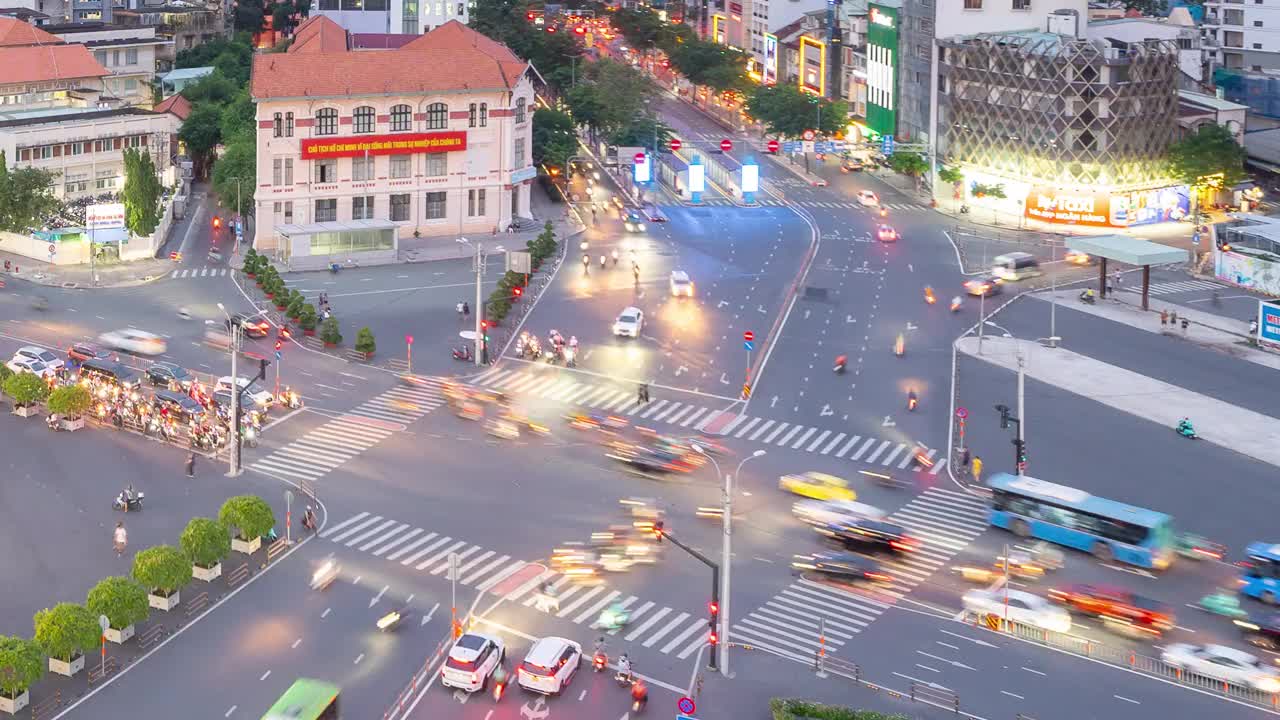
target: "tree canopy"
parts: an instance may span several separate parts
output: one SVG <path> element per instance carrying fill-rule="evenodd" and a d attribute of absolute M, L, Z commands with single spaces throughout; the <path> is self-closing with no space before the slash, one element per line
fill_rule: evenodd
<path fill-rule="evenodd" d="M 156 229 L 161 218 L 161 210 L 160 201 L 163 190 L 150 154 L 141 149 L 124 149 L 125 177 L 122 192 L 122 198 L 126 214 L 125 225 L 135 235 L 142 237 L 150 236 Z"/>
<path fill-rule="evenodd" d="M 561 111 L 547 108 L 538 108 L 533 114 L 532 148 L 533 164 L 544 164 L 555 167 L 563 167 L 577 150 L 577 139 L 574 128 L 573 118 Z"/>
<path fill-rule="evenodd" d="M 792 84 L 778 85 L 760 85 L 748 96 L 746 106 L 749 113 L 765 125 L 767 132 L 785 137 L 800 137 L 805 130 L 815 130 L 825 134 L 833 134 L 843 129 L 848 114 L 845 102 L 834 102 L 803 92 Z"/>
<path fill-rule="evenodd" d="M 31 229 L 43 227 L 46 220 L 58 210 L 60 203 L 54 193 L 55 174 L 46 170 L 27 167 L 8 169 L 4 151 L 0 151 L 0 230 L 26 234 Z"/>
<path fill-rule="evenodd" d="M 1245 151 L 1228 129 L 1215 123 L 1203 126 L 1194 134 L 1183 139 L 1170 147 L 1167 155 L 1169 172 L 1175 178 L 1190 185 L 1204 185 L 1207 179 L 1220 174 L 1221 178 L 1217 180 L 1218 186 L 1231 187 L 1246 178 L 1244 170 Z"/>

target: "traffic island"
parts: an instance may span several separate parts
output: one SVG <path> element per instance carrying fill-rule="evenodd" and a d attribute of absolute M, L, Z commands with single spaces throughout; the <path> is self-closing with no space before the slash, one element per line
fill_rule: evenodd
<path fill-rule="evenodd" d="M 890 714 L 869 710 L 862 710 L 843 706 L 829 705 L 799 699 L 775 698 L 770 701 L 770 709 L 772 720 L 908 720 L 908 716 L 900 714 Z"/>

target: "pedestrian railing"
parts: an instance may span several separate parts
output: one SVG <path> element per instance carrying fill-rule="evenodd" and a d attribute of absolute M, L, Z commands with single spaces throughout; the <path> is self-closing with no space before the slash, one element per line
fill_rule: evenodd
<path fill-rule="evenodd" d="M 288 539 L 284 538 L 280 538 L 268 546 L 266 551 L 267 563 L 271 562 L 278 556 L 286 550 L 288 546 Z"/>
<path fill-rule="evenodd" d="M 30 705 L 31 715 L 32 720 L 42 720 L 46 718 L 51 718 L 61 709 L 63 702 L 60 690 L 56 690 L 51 696 L 37 703 Z"/>
<path fill-rule="evenodd" d="M 949 689 L 934 684 L 912 681 L 909 690 L 909 696 L 911 700 L 921 702 L 958 713 L 960 709 L 960 700 L 958 695 Z"/>
<path fill-rule="evenodd" d="M 225 579 L 225 583 L 228 588 L 233 588 L 238 584 L 244 581 L 248 576 L 250 572 L 248 562 L 244 562 L 238 567 L 228 573 Z"/>
<path fill-rule="evenodd" d="M 1191 687 L 1212 692 L 1245 702 L 1280 710 L 1280 694 L 1266 692 L 1225 682 L 1187 671 L 1156 658 L 1066 633 L 1059 633 L 1008 620 L 996 615 L 971 615 L 973 621 L 983 623 L 1013 637 L 1085 657 L 1115 665 Z"/>
<path fill-rule="evenodd" d="M 161 623 L 157 623 L 138 635 L 137 638 L 137 645 L 141 650 L 145 650 L 154 645 L 165 636 L 165 626 Z"/>
<path fill-rule="evenodd" d="M 209 598 L 207 592 L 202 592 L 186 602 L 186 617 L 190 618 L 202 611 L 209 605 Z"/>
<path fill-rule="evenodd" d="M 424 686 L 431 676 L 432 667 L 441 657 L 453 639 L 452 633 L 440 641 L 433 652 L 429 655 L 421 667 L 415 670 L 410 680 L 392 703 L 383 716 L 383 720 L 392 720 L 401 716 L 412 703 L 420 688 Z"/>
<path fill-rule="evenodd" d="M 119 664 L 115 657 L 108 657 L 101 663 L 88 663 L 87 677 L 88 685 L 92 686 L 100 682 L 114 673 L 119 669 Z"/>

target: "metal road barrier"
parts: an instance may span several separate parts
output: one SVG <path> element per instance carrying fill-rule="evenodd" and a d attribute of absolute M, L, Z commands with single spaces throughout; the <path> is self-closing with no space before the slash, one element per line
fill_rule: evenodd
<path fill-rule="evenodd" d="M 244 562 L 240 566 L 233 570 L 226 576 L 225 581 L 227 587 L 232 588 L 246 579 L 250 572 L 248 562 Z"/>
<path fill-rule="evenodd" d="M 927 683 L 912 681 L 910 687 L 910 700 L 923 702 L 942 708 L 950 709 L 958 713 L 960 709 L 960 701 L 957 694 L 946 688 Z"/>
<path fill-rule="evenodd" d="M 163 623 L 157 623 L 137 636 L 137 645 L 139 649 L 146 650 L 163 638 L 165 634 L 165 629 Z"/>
<path fill-rule="evenodd" d="M 389 720 L 403 713 L 407 705 L 411 705 L 420 686 L 424 685 L 429 679 L 431 675 L 431 667 L 442 655 L 453 640 L 452 634 L 449 634 L 439 643 L 420 668 L 415 671 L 410 680 L 383 715 L 383 720 Z"/>
<path fill-rule="evenodd" d="M 266 552 L 266 558 L 267 564 L 271 562 L 288 548 L 288 539 L 284 538 L 279 538 L 278 540 L 268 546 Z"/>
<path fill-rule="evenodd" d="M 87 675 L 88 685 L 91 686 L 100 682 L 107 677 L 116 672 L 119 668 L 119 664 L 115 657 L 109 657 L 102 663 L 86 663 L 88 672 Z"/>
<path fill-rule="evenodd" d="M 46 698 L 40 702 L 30 705 L 31 715 L 32 720 L 39 720 L 53 717 L 62 706 L 63 702 L 60 690 L 56 690 L 50 697 Z"/>
<path fill-rule="evenodd" d="M 186 617 L 190 618 L 207 607 L 209 603 L 208 592 L 201 592 L 192 599 L 188 601 L 186 609 Z"/>
<path fill-rule="evenodd" d="M 1184 685 L 1275 710 L 1280 709 L 1280 695 L 1228 683 L 1183 670 L 1158 659 L 1069 634 L 1050 631 L 1001 618 L 996 616 L 998 631 L 1020 639 L 1122 667 Z M 977 623 L 981 618 L 974 618 Z"/>

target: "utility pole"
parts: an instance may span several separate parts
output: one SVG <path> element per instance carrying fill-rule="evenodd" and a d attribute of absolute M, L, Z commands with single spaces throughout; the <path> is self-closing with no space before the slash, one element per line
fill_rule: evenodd
<path fill-rule="evenodd" d="M 231 398 L 232 406 L 230 414 L 231 422 L 229 437 L 229 469 L 226 475 L 230 477 L 238 477 L 241 473 L 240 419 L 241 407 L 241 387 L 238 374 L 238 357 L 240 353 L 240 334 L 241 328 L 238 319 L 228 317 L 231 340 L 231 373 L 232 383 Z"/>
<path fill-rule="evenodd" d="M 1018 363 L 1017 388 L 1018 417 L 1016 446 L 1018 458 L 1016 467 L 1018 475 L 1024 475 L 1026 463 L 1025 458 L 1025 386 L 1025 357 L 1020 351 L 1017 358 Z"/>
<path fill-rule="evenodd" d="M 484 331 L 482 289 L 482 285 L 485 267 L 485 261 L 481 241 L 477 240 L 475 244 L 475 270 L 476 274 L 475 297 L 475 324 L 474 331 L 476 335 L 474 358 L 476 366 L 482 366 L 484 362 Z"/>

